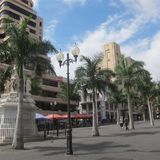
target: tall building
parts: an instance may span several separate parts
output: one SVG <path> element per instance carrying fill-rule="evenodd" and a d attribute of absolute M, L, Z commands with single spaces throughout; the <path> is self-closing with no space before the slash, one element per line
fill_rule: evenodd
<path fill-rule="evenodd" d="M 6 36 L 4 31 L 5 19 L 10 18 L 15 22 L 18 24 L 20 22 L 21 18 L 27 18 L 31 15 L 31 18 L 28 24 L 28 32 L 31 36 L 37 40 L 42 40 L 43 36 L 43 22 L 42 18 L 38 17 L 36 12 L 33 8 L 33 4 L 32 0 L 0 0 L 0 40 L 1 42 L 5 40 Z M 64 78 L 62 77 L 58 77 L 55 75 L 47 72 L 42 75 L 42 77 L 40 81 L 40 85 L 42 92 L 39 94 L 33 94 L 32 96 L 36 103 L 36 106 L 40 109 L 39 112 L 42 112 L 51 113 L 53 109 L 53 105 L 56 104 L 56 105 L 53 110 L 62 111 L 67 111 L 67 101 L 63 99 L 59 98 L 57 98 L 58 93 L 62 91 L 60 87 L 62 83 L 66 83 Z M 0 63 L 0 71 L 8 66 L 8 64 Z M 27 74 L 31 77 L 33 73 L 32 70 L 27 70 Z M 73 107 L 77 105 L 77 103 L 73 101 L 71 101 L 71 107 Z M 47 55 L 43 57 L 49 60 L 51 60 L 50 59 Z"/>
<path fill-rule="evenodd" d="M 28 18 L 30 15 L 31 17 L 31 18 L 28 24 L 28 32 L 33 38 L 41 40 L 43 35 L 43 22 L 42 18 L 38 17 L 36 12 L 33 9 L 33 4 L 32 0 L 0 0 L 0 38 L 2 41 L 5 37 L 5 33 L 4 30 L 5 19 L 10 18 L 15 22 L 20 23 L 18 22 L 22 19 L 20 18 Z"/>
<path fill-rule="evenodd" d="M 103 59 L 100 67 L 104 69 L 106 69 L 107 68 L 113 70 L 111 71 L 115 71 L 118 63 L 119 63 L 120 53 L 121 55 L 120 47 L 117 43 L 113 42 L 112 42 L 105 44 L 103 47 Z"/>

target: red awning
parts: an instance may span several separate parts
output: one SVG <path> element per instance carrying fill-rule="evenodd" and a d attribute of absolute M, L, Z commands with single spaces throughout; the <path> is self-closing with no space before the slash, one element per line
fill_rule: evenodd
<path fill-rule="evenodd" d="M 47 116 L 46 117 L 52 120 L 61 119 L 67 119 L 68 117 L 68 115 L 66 114 L 59 114 L 53 113 L 55 114 L 50 114 Z M 76 119 L 83 119 L 92 118 L 92 115 L 90 114 L 71 114 L 71 118 Z"/>
<path fill-rule="evenodd" d="M 79 119 L 92 118 L 92 115 L 90 114 L 74 114 L 70 116 L 72 117 L 71 118 Z"/>
<path fill-rule="evenodd" d="M 57 120 L 55 119 L 63 119 L 67 118 L 67 115 L 62 114 L 64 115 L 58 114 L 57 114 L 53 113 L 55 114 L 50 114 L 46 117 L 53 120 L 53 119 Z"/>

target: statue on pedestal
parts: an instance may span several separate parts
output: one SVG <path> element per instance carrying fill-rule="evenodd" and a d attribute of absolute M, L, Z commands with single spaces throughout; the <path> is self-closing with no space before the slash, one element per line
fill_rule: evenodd
<path fill-rule="evenodd" d="M 12 92 L 16 92 L 18 88 L 18 77 L 16 71 L 16 66 L 14 65 L 11 77 L 10 84 L 10 91 Z"/>
<path fill-rule="evenodd" d="M 10 82 L 9 80 L 6 80 L 4 87 L 4 93 L 9 93 L 11 91 Z"/>
<path fill-rule="evenodd" d="M 17 92 L 18 88 L 18 78 L 16 70 L 16 66 L 14 66 L 13 69 L 12 74 L 10 80 L 7 80 L 4 87 L 5 87 L 5 93 L 16 92 Z M 29 94 L 31 91 L 31 82 L 30 78 L 26 76 L 26 72 L 24 70 L 24 93 L 25 93 Z"/>
<path fill-rule="evenodd" d="M 31 91 L 31 82 L 30 78 L 27 78 L 26 81 L 25 86 L 26 84 L 25 89 L 26 87 L 25 91 L 26 89 L 26 93 L 30 93 Z"/>
<path fill-rule="evenodd" d="M 13 69 L 12 74 L 10 80 L 6 80 L 4 87 L 4 93 L 16 92 L 18 88 L 18 77 L 16 71 L 16 66 L 14 66 Z"/>

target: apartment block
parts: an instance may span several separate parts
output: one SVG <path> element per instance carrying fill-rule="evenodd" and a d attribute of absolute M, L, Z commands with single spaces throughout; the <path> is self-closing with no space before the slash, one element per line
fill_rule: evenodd
<path fill-rule="evenodd" d="M 33 8 L 33 1 L 31 0 L 0 0 L 0 42 L 5 41 L 6 37 L 4 30 L 5 23 L 5 19 L 11 18 L 17 25 L 21 20 L 21 19 L 31 17 L 31 18 L 28 24 L 28 28 L 27 30 L 30 35 L 37 40 L 42 40 L 43 36 L 43 19 L 37 15 L 36 11 Z M 52 112 L 53 108 L 53 104 L 56 102 L 55 110 L 60 111 L 67 111 L 67 101 L 60 98 L 57 98 L 58 93 L 61 92 L 61 87 L 60 89 L 61 84 L 65 83 L 65 81 L 63 77 L 58 77 L 54 74 L 52 74 L 48 72 L 44 73 L 41 80 L 40 81 L 40 86 L 43 92 L 39 95 L 34 94 L 32 96 L 34 99 L 38 108 L 39 108 L 39 112 L 42 112 L 46 110 L 46 112 Z M 0 63 L 0 70 L 5 68 L 9 65 L 8 64 Z M 27 74 L 32 77 L 33 71 L 28 69 Z M 72 101 L 71 102 L 71 106 L 76 106 L 77 104 L 76 102 Z M 43 58 L 45 58 L 49 60 L 51 59 L 47 55 Z"/>
<path fill-rule="evenodd" d="M 43 19 L 38 16 L 37 15 L 36 11 L 33 10 L 33 4 L 32 0 L 0 0 L 0 39 L 2 39 L 2 41 L 5 37 L 4 28 L 5 23 L 5 19 L 9 18 L 13 20 L 16 23 L 20 23 L 18 22 L 22 19 L 20 18 L 27 18 L 30 16 L 31 18 L 28 25 L 28 32 L 33 38 L 41 40 L 43 36 Z"/>

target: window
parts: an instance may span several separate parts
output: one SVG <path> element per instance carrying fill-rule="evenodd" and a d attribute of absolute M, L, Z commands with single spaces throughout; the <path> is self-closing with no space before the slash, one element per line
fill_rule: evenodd
<path fill-rule="evenodd" d="M 8 16 L 17 20 L 20 20 L 20 16 L 12 12 L 7 10 L 3 10 L 2 13 L 3 14 L 8 15 Z"/>
<path fill-rule="evenodd" d="M 30 3 L 30 7 L 33 7 L 33 5 L 34 4 Z"/>
<path fill-rule="evenodd" d="M 5 38 L 5 33 L 1 34 L 0 35 L 0 39 L 1 39 Z"/>
<path fill-rule="evenodd" d="M 34 20 L 35 18 L 36 20 L 37 16 L 19 7 L 9 2 L 4 2 L 3 5 L 6 6 L 7 6 L 16 11 L 22 14 L 24 14 L 24 15 L 29 17 L 31 15 Z"/>
<path fill-rule="evenodd" d="M 36 34 L 36 31 L 32 29 L 30 29 L 30 33 L 35 34 Z"/>
<path fill-rule="evenodd" d="M 50 85 L 48 86 L 58 87 L 58 82 L 57 81 L 53 81 L 45 79 L 43 79 L 43 85 Z"/>
<path fill-rule="evenodd" d="M 28 4 L 28 1 L 26 0 L 20 0 L 23 2 L 27 4 Z"/>
<path fill-rule="evenodd" d="M 36 27 L 36 23 L 35 23 L 31 21 L 29 21 L 28 24 L 29 25 L 33 27 Z"/>

